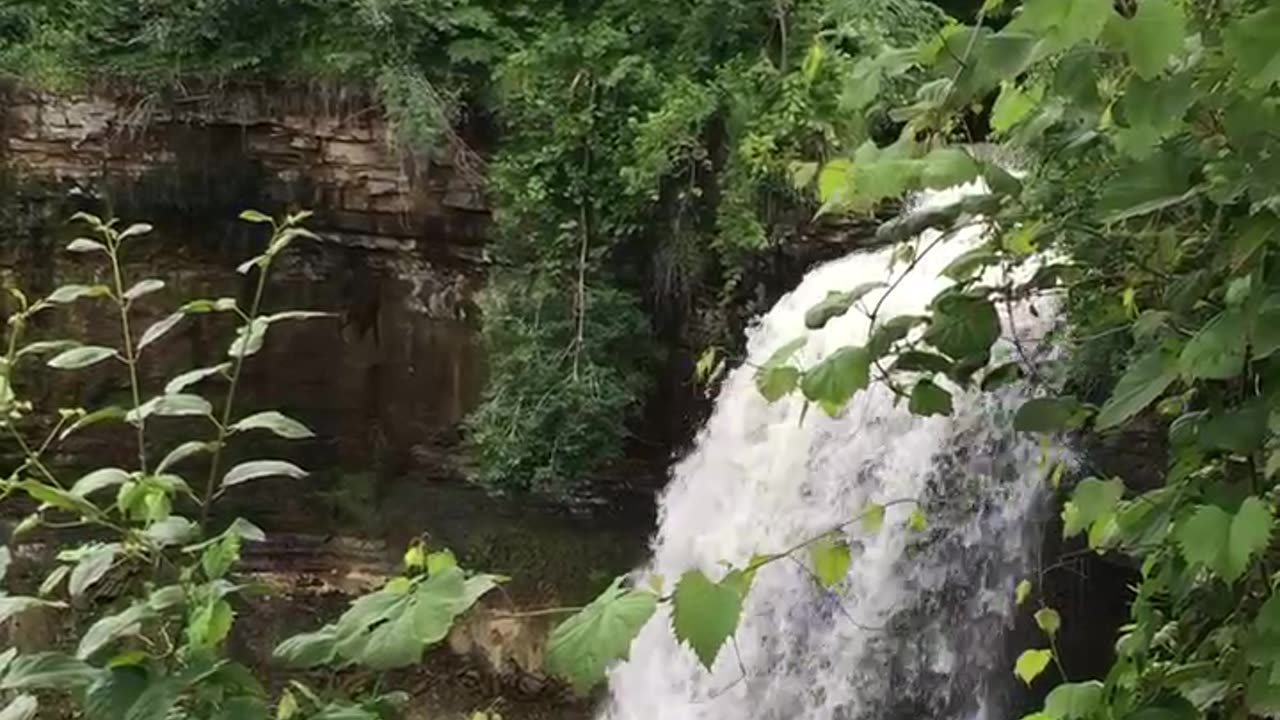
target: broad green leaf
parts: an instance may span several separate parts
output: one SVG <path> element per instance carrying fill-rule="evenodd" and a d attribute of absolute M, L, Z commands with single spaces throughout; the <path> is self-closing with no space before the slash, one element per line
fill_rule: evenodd
<path fill-rule="evenodd" d="M 801 381 L 801 389 L 806 398 L 819 404 L 829 416 L 837 416 L 857 391 L 867 387 L 870 379 L 870 354 L 863 348 L 850 346 L 838 349 L 818 364 L 805 372 Z"/>
<path fill-rule="evenodd" d="M 115 544 L 106 544 L 96 546 L 80 560 L 71 571 L 68 586 L 70 594 L 73 598 L 83 595 L 87 590 L 104 577 L 114 564 L 119 547 Z"/>
<path fill-rule="evenodd" d="M 190 520 L 181 516 L 173 515 L 151 524 L 143 533 L 146 538 L 161 547 L 167 547 L 187 543 L 198 534 L 199 530 L 198 526 Z"/>
<path fill-rule="evenodd" d="M 108 287 L 101 285 L 90 286 L 82 285 L 65 285 L 54 290 L 49 296 L 45 298 L 45 302 L 56 304 L 66 304 L 85 298 L 92 298 L 109 296 L 111 292 Z"/>
<path fill-rule="evenodd" d="M 147 599 L 147 605 L 153 610 L 160 611 L 177 606 L 185 602 L 187 594 L 184 588 L 180 585 L 169 585 L 154 590 Z"/>
<path fill-rule="evenodd" d="M 190 645 L 197 648 L 213 648 L 220 644 L 228 635 L 234 621 L 235 614 L 229 603 L 224 599 L 217 599 L 202 606 L 195 611 L 188 620 L 186 628 L 186 636 Z"/>
<path fill-rule="evenodd" d="M 1144 409 L 1164 392 L 1178 377 L 1178 356 L 1162 349 L 1157 349 L 1149 352 L 1132 363 L 1121 377 L 1111 395 L 1097 416 L 1096 426 L 1099 431 L 1119 425 Z"/>
<path fill-rule="evenodd" d="M 274 220 L 268 215 L 256 210 L 248 209 L 240 213 L 239 218 L 247 222 L 265 224 L 274 224 Z"/>
<path fill-rule="evenodd" d="M 262 460 L 241 463 L 227 472 L 222 481 L 221 486 L 225 488 L 253 480 L 268 477 L 285 477 L 293 479 L 305 478 L 308 472 L 287 461 L 271 460 Z"/>
<path fill-rule="evenodd" d="M 852 305 L 872 291 L 887 286 L 882 282 L 871 282 L 859 285 L 849 291 L 839 292 L 829 292 L 823 300 L 809 309 L 805 315 L 805 326 L 810 329 L 819 329 L 825 326 L 829 321 L 846 313 Z"/>
<path fill-rule="evenodd" d="M 842 539 L 837 536 L 832 535 L 823 537 L 810 546 L 810 557 L 814 573 L 825 587 L 832 587 L 847 575 L 852 559 L 850 548 Z"/>
<path fill-rule="evenodd" d="M 1185 346 L 1179 358 L 1179 365 L 1182 373 L 1189 378 L 1212 379 L 1230 379 L 1240 374 L 1243 369 L 1248 343 L 1248 324 L 1242 310 L 1228 309 L 1209 321 Z"/>
<path fill-rule="evenodd" d="M 1217 506 L 1206 505 L 1199 507 L 1195 513 L 1180 523 L 1176 531 L 1176 537 L 1185 560 L 1190 564 L 1199 564 L 1210 568 L 1222 574 L 1225 569 L 1224 557 L 1230 540 L 1232 516 Z"/>
<path fill-rule="evenodd" d="M 1250 716 L 1274 718 L 1280 715 L 1280 682 L 1276 682 L 1273 668 L 1259 668 L 1252 673 L 1245 691 L 1245 704 L 1248 708 Z"/>
<path fill-rule="evenodd" d="M 767 366 L 759 369 L 755 376 L 756 387 L 761 395 L 769 402 L 775 402 L 793 391 L 797 386 L 801 376 L 799 369 L 789 366 Z"/>
<path fill-rule="evenodd" d="M 122 407 L 111 406 L 88 413 L 70 425 L 59 434 L 59 440 L 64 440 L 72 434 L 87 427 L 101 422 L 115 420 L 121 421 L 125 419 L 127 413 Z"/>
<path fill-rule="evenodd" d="M 736 630 L 741 614 L 743 598 L 738 589 L 724 582 L 712 583 L 700 570 L 692 570 L 684 573 L 678 582 L 673 596 L 672 627 L 677 640 L 688 644 L 706 668 L 711 669 L 720 650 Z"/>
<path fill-rule="evenodd" d="M 34 499 L 48 506 L 71 512 L 84 517 L 92 517 L 100 514 L 98 507 L 85 498 L 35 480 L 28 480 L 21 482 L 18 486 Z"/>
<path fill-rule="evenodd" d="M 547 667 L 550 672 L 567 679 L 580 691 L 585 691 L 603 680 L 608 665 L 616 660 L 627 658 L 632 640 L 657 609 L 657 596 L 644 590 L 629 590 L 622 587 L 623 578 L 618 578 L 604 592 L 585 608 L 558 626 L 549 639 L 547 649 Z"/>
<path fill-rule="evenodd" d="M 1010 30 L 1033 33 L 1041 39 L 1042 52 L 1052 53 L 1067 49 L 1079 43 L 1092 41 L 1100 35 L 1108 18 L 1114 14 L 1109 0 L 1030 0 L 1023 4 L 1020 14 L 1008 26 Z"/>
<path fill-rule="evenodd" d="M 458 568 L 457 560 L 452 551 L 446 549 L 428 554 L 423 561 L 429 575 L 434 576 L 453 568 Z"/>
<path fill-rule="evenodd" d="M 1233 580 L 1243 575 L 1247 569 L 1252 558 L 1267 548 L 1271 537 L 1273 519 L 1271 510 L 1265 502 L 1256 496 L 1252 496 L 1244 500 L 1231 522 L 1227 551 L 1227 558 L 1224 567 L 1228 572 L 1228 579 Z"/>
<path fill-rule="evenodd" d="M 989 392 L 1022 379 L 1023 375 L 1021 364 L 1015 361 L 1002 364 L 992 368 L 984 375 L 980 385 L 982 391 Z"/>
<path fill-rule="evenodd" d="M 988 350 L 999 336 L 1000 330 L 998 316 L 994 307 L 989 300 L 959 297 L 949 299 L 937 305 L 931 324 L 922 337 L 924 341 L 953 359 L 959 359 L 980 355 Z"/>
<path fill-rule="evenodd" d="M 1066 429 L 1069 423 L 1079 410 L 1079 402 L 1073 397 L 1063 397 L 1061 398 L 1037 398 L 1026 402 L 1020 406 L 1014 417 L 1014 429 L 1022 432 L 1055 433 Z"/>
<path fill-rule="evenodd" d="M 185 441 L 168 453 L 161 461 L 155 470 L 156 474 L 161 474 L 183 460 L 199 454 L 213 452 L 213 442 L 193 441 Z"/>
<path fill-rule="evenodd" d="M 893 348 L 894 344 L 906 337 L 917 326 L 928 321 L 928 317 L 916 315 L 899 315 L 876 325 L 869 338 L 866 346 L 869 353 L 875 358 L 881 358 L 888 354 Z"/>
<path fill-rule="evenodd" d="M 175 312 L 158 321 L 147 328 L 139 340 L 137 348 L 140 351 L 160 339 L 178 325 L 185 316 L 183 312 Z"/>
<path fill-rule="evenodd" d="M 825 164 L 818 175 L 818 193 L 820 201 L 825 205 L 839 202 L 843 196 L 851 194 L 851 184 L 853 175 L 852 166 L 849 160 L 842 158 L 838 158 Z"/>
<path fill-rule="evenodd" d="M 938 273 L 944 277 L 960 282 L 971 279 L 979 272 L 999 261 L 1000 256 L 987 245 L 982 245 L 969 250 L 961 254 Z"/>
<path fill-rule="evenodd" d="M 924 417 L 935 415 L 950 416 L 953 411 L 952 396 L 950 392 L 940 387 L 928 379 L 921 379 L 916 383 L 911 392 L 908 405 L 909 411 L 913 414 Z"/>
<path fill-rule="evenodd" d="M 1227 56 L 1232 61 L 1244 84 L 1255 90 L 1265 90 L 1280 81 L 1280 46 L 1274 41 L 1280 31 L 1280 8 L 1270 7 L 1237 19 L 1225 30 L 1223 46 Z"/>
<path fill-rule="evenodd" d="M 36 697 L 26 694 L 22 694 L 12 699 L 7 706 L 0 710 L 0 720 L 33 720 L 37 715 L 39 704 Z"/>
<path fill-rule="evenodd" d="M 118 357 L 116 349 L 99 346 L 80 346 L 62 352 L 50 359 L 47 363 L 49 367 L 60 369 L 78 369 L 90 366 L 111 358 Z"/>
<path fill-rule="evenodd" d="M 928 528 L 928 520 L 926 514 L 918 507 L 912 510 L 908 520 L 908 528 L 913 531 L 918 532 L 922 532 Z"/>
<path fill-rule="evenodd" d="M 1248 453 L 1260 448 L 1267 436 L 1267 422 L 1268 410 L 1264 401 L 1259 397 L 1220 415 L 1214 416 L 1193 427 L 1195 431 L 1195 440 L 1203 447 L 1208 449 L 1225 450 L 1238 453 Z"/>
<path fill-rule="evenodd" d="M 1051 637 L 1056 635 L 1061 626 L 1061 618 L 1059 613 L 1052 608 L 1044 607 L 1039 610 L 1034 614 L 1034 618 L 1039 628 Z"/>
<path fill-rule="evenodd" d="M 192 394 L 176 394 L 174 395 L 160 395 L 149 400 L 142 405 L 128 412 L 125 417 L 126 422 L 135 423 L 142 421 L 151 416 L 174 417 L 212 416 L 213 410 L 212 406 L 207 400 L 200 396 Z"/>
<path fill-rule="evenodd" d="M 82 237 L 75 239 L 68 244 L 66 248 L 67 251 L 76 253 L 97 252 L 108 252 L 107 247 L 97 240 Z"/>
<path fill-rule="evenodd" d="M 136 300 L 146 295 L 160 290 L 165 287 L 164 281 L 153 278 L 147 278 L 139 281 L 127 290 L 124 294 L 124 299 L 131 301 Z"/>
<path fill-rule="evenodd" d="M 1015 591 L 1015 600 L 1017 605 L 1022 605 L 1029 597 L 1032 590 L 1032 586 L 1029 580 L 1023 579 L 1017 584 Z"/>
<path fill-rule="evenodd" d="M 885 506 L 878 503 L 869 503 L 864 509 L 860 517 L 861 523 L 864 531 L 870 534 L 877 534 L 883 526 L 885 515 Z"/>
<path fill-rule="evenodd" d="M 139 602 L 116 614 L 104 616 L 97 621 L 83 634 L 76 652 L 76 657 L 82 660 L 87 660 L 120 638 L 136 634 L 139 630 L 142 622 L 155 616 L 155 611 L 145 602 Z"/>
<path fill-rule="evenodd" d="M 264 429 L 286 439 L 304 439 L 314 437 L 312 431 L 301 423 L 277 411 L 265 411 L 246 417 L 235 423 L 229 428 L 231 432 L 241 432 L 256 429 Z"/>
<path fill-rule="evenodd" d="M 35 597 L 0 595 L 0 624 L 12 617 L 38 607 L 66 607 L 62 603 L 50 601 Z"/>
<path fill-rule="evenodd" d="M 138 236 L 149 233 L 153 230 L 153 226 L 147 223 L 135 223 L 126 228 L 118 237 L 118 240 L 122 241 L 128 238 Z"/>
<path fill-rule="evenodd" d="M 1133 17 L 1127 19 L 1111 13 L 1112 22 L 1117 36 L 1131 64 L 1139 76 L 1149 79 L 1158 76 L 1169 64 L 1171 59 L 1182 52 L 1186 33 L 1186 20 L 1181 1 L 1173 0 L 1144 0 L 1136 4 L 1137 10 Z"/>
<path fill-rule="evenodd" d="M 1052 651 L 1045 649 L 1030 649 L 1021 653 L 1015 663 L 1014 674 L 1029 686 L 1047 667 L 1052 658 Z"/>
<path fill-rule="evenodd" d="M 201 553 L 200 565 L 206 577 L 210 580 L 216 580 L 225 576 L 240 558 L 241 537 L 231 534 L 224 534 L 215 542 L 205 547 Z"/>
<path fill-rule="evenodd" d="M 200 368 L 185 372 L 175 377 L 166 384 L 164 391 L 165 395 L 181 394 L 189 387 L 208 378 L 219 375 L 225 375 L 231 368 L 230 363 L 223 363 L 215 366 Z"/>
<path fill-rule="evenodd" d="M 82 497 L 86 497 L 99 490 L 120 485 L 128 481 L 130 474 L 121 469 L 117 468 L 101 468 L 85 475 L 76 481 L 70 490 L 72 494 Z"/>
<path fill-rule="evenodd" d="M 275 716 L 276 720 L 292 720 L 300 711 L 299 703 L 291 691 L 286 690 L 282 695 L 278 703 Z"/>
<path fill-rule="evenodd" d="M 249 357 L 257 353 L 263 346 L 270 323 L 266 318 L 259 317 L 253 319 L 251 323 L 238 329 L 236 338 L 231 345 L 228 351 L 229 356 L 235 358 Z"/>
<path fill-rule="evenodd" d="M 899 355 L 893 365 L 893 370 L 904 371 L 917 371 L 933 373 L 949 371 L 952 367 L 952 361 L 940 355 L 921 351 L 907 351 Z"/>
<path fill-rule="evenodd" d="M 993 131 L 998 134 L 1007 134 L 1012 128 L 1030 115 L 1039 105 L 1043 92 L 1043 88 L 1034 88 L 1031 92 L 1025 91 L 1014 82 L 1004 82 L 992 110 L 991 117 L 991 126 Z"/>
<path fill-rule="evenodd" d="M 0 689 L 9 690 L 39 690 L 44 689 L 64 692 L 86 686 L 100 675 L 101 671 L 64 654 L 56 652 L 45 652 L 16 657 L 10 664 L 7 672 L 0 681 Z"/>
<path fill-rule="evenodd" d="M 773 352 L 769 358 L 762 367 L 775 367 L 784 365 L 801 349 L 807 344 L 807 337 L 802 335 L 786 343 Z"/>
<path fill-rule="evenodd" d="M 328 625 L 315 632 L 296 635 L 289 638 L 277 645 L 272 654 L 274 660 L 291 669 L 303 669 L 315 667 L 333 662 L 336 656 L 335 645 L 337 638 L 336 626 Z"/>
<path fill-rule="evenodd" d="M 933 150 L 924 159 L 924 166 L 921 176 L 923 186 L 931 189 L 944 189 L 964 184 L 973 181 L 979 176 L 980 167 L 966 151 L 957 148 L 947 147 Z"/>
<path fill-rule="evenodd" d="M 1093 478 L 1088 478 L 1081 481 L 1074 490 L 1069 506 L 1069 512 L 1064 512 L 1064 537 L 1070 537 L 1089 527 L 1114 511 L 1124 491 L 1123 482 L 1119 480 L 1103 481 Z"/>
<path fill-rule="evenodd" d="M 1093 715 L 1102 703 L 1103 695 L 1103 684 L 1095 680 L 1078 683 L 1064 683 L 1053 689 L 1045 699 L 1045 712 L 1048 716 L 1057 720 L 1085 720 Z"/>

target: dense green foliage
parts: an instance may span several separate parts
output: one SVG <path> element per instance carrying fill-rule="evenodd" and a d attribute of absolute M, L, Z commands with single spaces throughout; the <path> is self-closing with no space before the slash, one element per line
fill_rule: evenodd
<path fill-rule="evenodd" d="M 882 111 L 868 120 L 848 110 L 866 101 L 854 63 L 894 46 L 916 42 L 942 26 L 942 12 L 920 0 L 774 2 L 770 0 L 551 3 L 515 6 L 483 0 L 402 0 L 151 2 L 140 0 L 17 0 L 0 8 L 0 71 L 55 90 L 112 82 L 143 92 L 184 94 L 226 82 L 292 81 L 322 88 L 341 81 L 375 91 L 407 150 L 424 153 L 450 140 L 450 127 L 472 114 L 497 117 L 500 136 L 489 174 L 497 221 L 492 246 L 494 261 L 485 339 L 496 362 L 484 403 L 468 422 L 476 478 L 493 488 L 566 494 L 621 451 L 656 370 L 664 367 L 664 352 L 689 344 L 691 320 L 732 295 L 751 261 L 786 240 L 813 212 L 812 198 L 794 188 L 795 160 L 839 152 L 889 121 Z M 906 87 L 891 79 L 886 91 Z"/>

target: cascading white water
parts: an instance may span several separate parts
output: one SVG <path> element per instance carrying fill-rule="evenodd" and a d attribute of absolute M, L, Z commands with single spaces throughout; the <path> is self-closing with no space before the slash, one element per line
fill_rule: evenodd
<path fill-rule="evenodd" d="M 723 648 L 711 673 L 673 639 L 668 616 L 661 610 L 640 633 L 627 660 L 610 674 L 610 699 L 602 715 L 610 720 L 803 720 L 1001 718 L 1001 693 L 1012 676 L 1004 640 L 1013 618 L 1015 585 L 1027 570 L 1036 539 L 1029 528 L 1044 471 L 1042 448 L 1033 440 L 1012 435 L 1008 419 L 1020 395 L 1015 386 L 996 393 L 956 393 L 953 417 L 914 418 L 883 386 L 859 393 L 840 417 L 832 419 L 793 396 L 770 405 L 755 388 L 752 368 L 804 331 L 804 312 L 830 293 L 889 276 L 890 251 L 847 256 L 813 270 L 758 323 L 748 336 L 748 363 L 729 374 L 694 450 L 676 466 L 661 504 L 650 572 L 665 576 L 669 587 L 684 570 L 697 567 L 717 579 L 725 561 L 742 565 L 754 554 L 779 551 L 857 515 L 867 503 L 919 497 L 931 523 L 923 533 L 906 528 L 910 505 L 890 506 L 882 531 L 870 536 L 852 526 L 848 537 L 857 549 L 849 575 L 832 590 L 821 589 L 801 562 L 779 561 L 759 570 L 733 645 Z M 919 312 L 946 284 L 938 272 L 982 235 L 974 226 L 936 247 L 886 299 L 880 318 Z M 866 342 L 868 319 L 853 310 L 810 336 L 796 360 L 805 367 L 839 347 Z M 923 197 L 923 207 L 943 207 L 975 189 L 960 188 Z M 1046 321 L 1019 313 L 1018 330 L 1043 333 Z"/>

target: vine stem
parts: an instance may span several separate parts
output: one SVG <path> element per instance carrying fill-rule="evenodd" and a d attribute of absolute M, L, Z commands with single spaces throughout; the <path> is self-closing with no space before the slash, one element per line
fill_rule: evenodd
<path fill-rule="evenodd" d="M 119 258 L 120 241 L 113 231 L 109 231 L 109 253 L 116 293 L 116 300 L 119 311 L 123 343 L 124 361 L 129 371 L 133 408 L 136 413 L 141 406 L 141 392 L 137 366 L 137 356 L 134 349 L 131 327 L 129 319 L 129 301 L 125 296 L 124 280 Z M 145 444 L 145 419 L 140 412 L 136 424 L 136 435 L 139 470 L 143 475 L 147 475 L 147 460 Z"/>
<path fill-rule="evenodd" d="M 262 298 L 264 294 L 271 259 L 268 254 L 259 268 L 259 274 L 247 321 L 243 326 L 244 332 L 242 345 L 234 363 L 229 387 L 220 420 L 215 420 L 217 427 L 217 435 L 201 504 L 201 513 L 200 526 L 202 531 L 207 524 L 215 491 L 215 485 L 220 467 L 221 456 L 226 442 L 234 406 L 234 401 L 239 385 L 249 340 L 253 332 L 253 324 L 258 318 Z M 278 235 L 278 227 L 272 236 Z"/>

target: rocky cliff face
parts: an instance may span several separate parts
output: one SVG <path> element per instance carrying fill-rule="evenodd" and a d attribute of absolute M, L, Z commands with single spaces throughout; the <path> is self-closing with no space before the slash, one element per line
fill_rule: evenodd
<path fill-rule="evenodd" d="M 156 233 L 132 249 L 129 269 L 135 278 L 155 276 L 169 286 L 146 305 L 157 319 L 183 298 L 241 294 L 245 280 L 233 270 L 240 260 L 256 253 L 261 230 L 235 220 L 241 209 L 317 211 L 310 225 L 324 242 L 295 252 L 278 274 L 269 298 L 273 308 L 302 307 L 335 312 L 337 319 L 287 328 L 269 340 L 265 357 L 254 364 L 246 404 L 284 407 L 312 424 L 326 441 L 307 451 L 329 467 L 448 475 L 457 422 L 474 402 L 482 371 L 471 298 L 480 281 L 488 216 L 481 181 L 482 162 L 461 138 L 433 158 L 412 157 L 397 150 L 380 108 L 364 95 L 250 87 L 166 98 L 107 93 L 61 97 L 12 87 L 5 89 L 0 131 L 5 227 L 23 229 L 0 244 L 0 267 L 4 283 L 39 293 L 102 271 L 60 249 L 75 230 L 64 223 L 76 208 L 157 225 Z M 170 340 L 147 367 L 155 376 L 205 364 L 220 354 L 224 327 L 201 321 Z M 107 324 L 94 307 L 76 308 L 68 323 L 91 334 Z M 119 388 L 105 386 L 71 389 L 108 395 Z"/>

